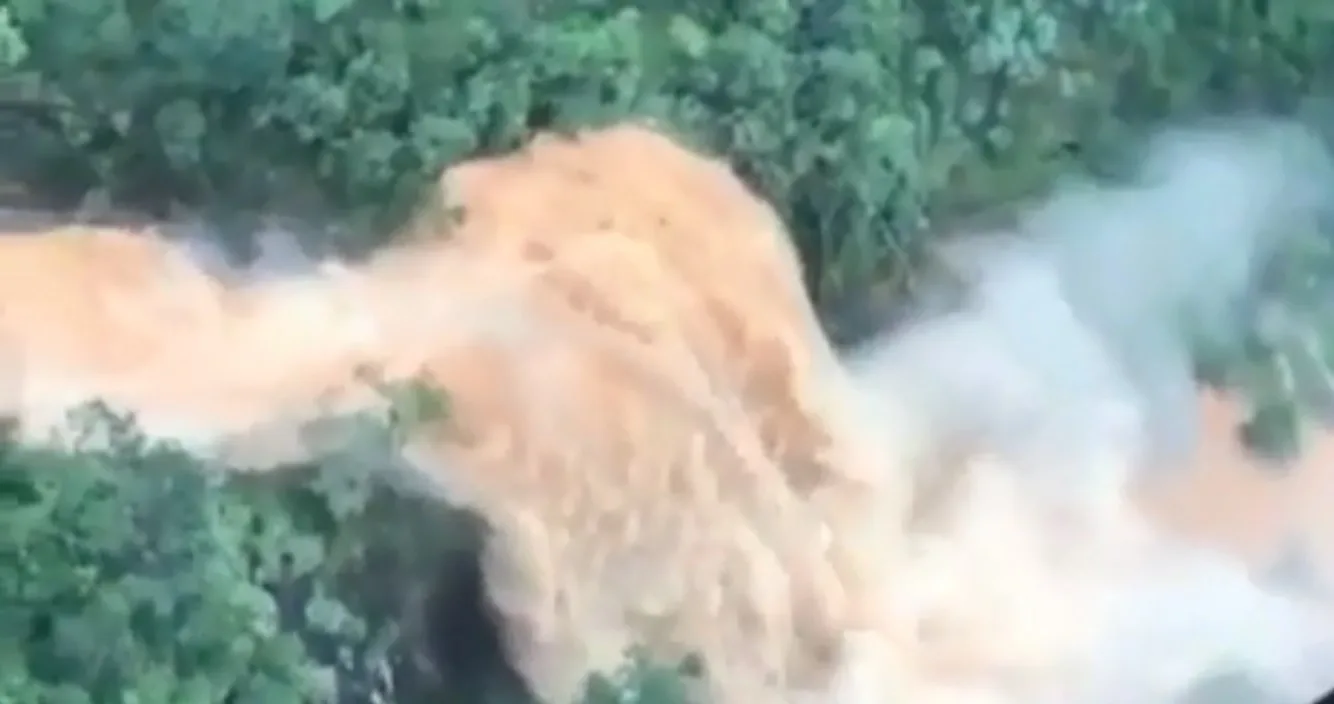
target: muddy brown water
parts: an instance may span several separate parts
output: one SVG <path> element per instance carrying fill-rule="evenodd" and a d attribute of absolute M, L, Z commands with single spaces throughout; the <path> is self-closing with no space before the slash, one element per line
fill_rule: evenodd
<path fill-rule="evenodd" d="M 1235 430 L 1245 418 L 1246 408 L 1239 400 L 1221 393 L 1206 390 L 1199 395 L 1201 434 L 1192 459 L 1186 466 L 1157 474 L 1137 488 L 1136 499 L 1153 521 L 1180 535 L 1200 541 L 1242 557 L 1258 577 L 1279 576 L 1334 598 L 1334 498 L 1334 431 L 1309 427 L 1303 453 L 1279 472 L 1244 449 Z"/>

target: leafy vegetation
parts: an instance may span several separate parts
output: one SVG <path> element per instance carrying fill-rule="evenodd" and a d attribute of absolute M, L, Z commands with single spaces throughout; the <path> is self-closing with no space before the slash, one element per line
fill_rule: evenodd
<path fill-rule="evenodd" d="M 1326 95 L 1334 78 L 1334 6 L 1315 0 L 1158 3 L 1141 0 L 978 0 L 762 0 L 747 3 L 488 0 L 0 0 L 0 194 L 61 206 L 92 201 L 163 214 L 182 206 L 226 213 L 279 210 L 355 223 L 337 249 L 362 251 L 395 226 L 442 166 L 463 157 L 511 148 L 534 129 L 592 124 L 628 115 L 653 116 L 702 147 L 728 154 L 745 177 L 783 210 L 806 260 L 812 293 L 823 306 L 876 291 L 908 296 L 928 237 L 943 220 L 1035 191 L 1072 164 L 1105 164 L 1145 120 L 1227 107 L 1318 110 L 1301 98 Z M 439 701 L 403 628 L 402 596 L 433 561 L 413 535 L 451 536 L 452 518 L 368 477 L 390 474 L 392 437 L 370 443 L 384 450 L 332 458 L 301 471 L 222 483 L 178 449 L 147 444 L 113 421 L 120 445 L 59 452 L 5 446 L 0 472 L 0 702 Z M 1215 375 L 1249 385 L 1264 401 L 1252 434 L 1275 447 L 1294 437 L 1294 408 L 1328 407 L 1327 312 L 1320 308 L 1331 254 L 1321 238 L 1309 238 L 1310 247 L 1284 259 L 1286 295 L 1300 315 L 1278 335 L 1253 334 L 1243 364 L 1218 364 Z M 603 688 L 589 696 L 600 702 L 629 696 Z M 646 693 L 638 701 L 659 704 L 673 695 Z"/>
<path fill-rule="evenodd" d="M 411 556 L 372 555 L 361 548 L 384 518 L 385 489 L 372 482 L 375 454 L 362 448 L 353 464 L 334 457 L 294 479 L 228 481 L 176 447 L 146 441 L 134 430 L 133 419 L 94 404 L 80 421 L 87 432 L 63 448 L 33 449 L 6 442 L 0 464 L 0 519 L 5 526 L 0 546 L 0 601 L 5 631 L 0 641 L 0 701 L 72 702 L 332 701 L 350 676 L 371 683 L 394 655 L 385 641 L 399 614 L 383 612 L 400 595 L 365 592 L 353 600 L 341 592 L 351 566 L 365 559 L 389 560 L 406 570 Z M 403 533 L 379 545 L 412 546 Z M 375 572 L 393 576 L 382 563 Z"/>

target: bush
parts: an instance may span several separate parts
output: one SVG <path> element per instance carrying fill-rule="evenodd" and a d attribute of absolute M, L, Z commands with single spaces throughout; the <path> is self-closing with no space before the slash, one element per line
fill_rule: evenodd
<path fill-rule="evenodd" d="M 398 595 L 366 592 L 350 598 L 342 591 L 352 565 L 391 544 L 397 546 L 397 564 L 413 564 L 401 552 L 415 541 L 378 542 L 357 520 L 374 516 L 390 498 L 371 481 L 370 467 L 336 462 L 281 480 L 223 481 L 224 474 L 170 445 L 146 442 L 134 429 L 132 419 L 95 405 L 83 420 L 89 433 L 66 448 L 30 449 L 7 443 L 0 458 L 0 602 L 5 632 L 0 641 L 0 702 L 125 702 L 334 701 L 377 677 L 395 655 L 383 643 L 398 614 L 383 611 Z"/>
<path fill-rule="evenodd" d="M 941 2 L 937 0 L 765 0 L 747 3 L 687 2 L 364 0 L 14 0 L 0 5 L 1 193 L 63 206 L 91 199 L 165 215 L 178 205 L 224 212 L 277 209 L 353 222 L 356 237 L 332 243 L 347 252 L 363 251 L 393 229 L 444 163 L 513 147 L 535 129 L 595 124 L 629 115 L 654 116 L 701 147 L 730 155 L 741 173 L 784 212 L 807 263 L 811 294 L 824 306 L 874 290 L 910 295 L 927 234 L 938 221 L 1036 191 L 1071 164 L 1107 164 L 1142 121 L 1223 107 L 1299 108 L 1299 97 L 1327 92 L 1334 65 L 1334 14 L 1317 0 L 1176 4 L 1131 0 Z M 388 454 L 337 458 L 282 476 L 226 481 L 177 449 L 144 443 L 120 427 L 121 448 L 58 452 L 5 446 L 0 482 L 0 629 L 0 702 L 115 702 L 320 700 L 335 689 L 345 701 L 440 701 L 440 693 L 416 670 L 413 640 L 398 633 L 404 592 L 423 581 L 434 558 L 406 534 L 451 536 L 451 517 L 367 478 L 387 473 Z M 1265 412 L 1252 433 L 1292 438 L 1292 349 L 1253 338 L 1243 367 L 1220 363 L 1218 373 L 1261 390 Z M 1323 281 L 1330 253 L 1302 250 L 1285 259 L 1290 281 Z M 1317 333 L 1327 330 L 1316 287 L 1288 292 L 1307 306 Z M 657 704 L 674 698 L 655 689 L 641 700 Z M 621 696 L 603 687 L 590 696 L 606 702 Z M 639 677 L 670 690 L 670 678 Z"/>
<path fill-rule="evenodd" d="M 22 178 L 74 199 L 103 188 L 118 202 L 165 210 L 171 201 L 360 214 L 368 222 L 392 222 L 442 166 L 465 156 L 511 148 L 535 128 L 583 125 L 631 115 L 657 116 L 704 147 L 724 153 L 789 217 L 810 264 L 813 292 L 821 300 L 857 289 L 886 274 L 904 279 L 932 215 L 999 200 L 1038 186 L 1076 149 L 1104 144 L 1126 123 L 1218 104 L 1262 102 L 1288 108 L 1297 96 L 1324 87 L 1334 43 L 1328 12 L 1306 0 L 1172 6 L 1131 0 L 1054 3 L 1008 0 L 961 5 L 922 0 L 803 0 L 732 3 L 483 2 L 331 0 L 20 0 L 0 17 L 0 62 L 13 68 L 0 89 L 19 134 L 10 153 L 27 152 Z"/>

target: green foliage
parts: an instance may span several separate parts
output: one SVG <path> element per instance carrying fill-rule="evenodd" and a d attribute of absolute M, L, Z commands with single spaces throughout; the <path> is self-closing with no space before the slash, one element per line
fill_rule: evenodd
<path fill-rule="evenodd" d="M 36 151 L 20 170 L 25 178 L 79 197 L 90 189 L 108 189 L 117 201 L 165 208 L 168 201 L 351 212 L 364 224 L 395 222 L 442 166 L 469 155 L 511 148 L 535 128 L 587 125 L 631 115 L 658 117 L 699 144 L 730 155 L 752 182 L 783 209 L 797 231 L 818 299 L 858 290 L 875 277 L 906 279 L 931 215 L 987 204 L 1035 189 L 1066 162 L 1072 147 L 1098 148 L 1141 119 L 1229 103 L 1291 103 L 1297 95 L 1324 89 L 1334 45 L 1330 13 L 1314 0 L 1169 4 L 1116 0 L 1046 3 L 1036 0 L 991 0 L 960 5 L 923 0 L 793 0 L 752 3 L 450 2 L 443 0 L 10 0 L 0 21 L 0 55 L 11 68 L 0 95 L 20 118 L 40 118 L 16 133 L 14 153 Z"/>
<path fill-rule="evenodd" d="M 124 419 L 110 416 L 93 443 L 81 438 L 64 451 L 6 445 L 0 464 L 0 498 L 4 528 L 0 544 L 0 602 L 6 631 L 0 639 L 0 700 L 42 702 L 219 702 L 229 694 L 285 701 L 319 701 L 334 686 L 333 670 L 316 665 L 295 633 L 280 624 L 278 601 L 265 585 L 280 584 L 313 572 L 324 559 L 324 538 L 296 528 L 267 501 L 246 502 L 221 485 L 219 471 L 200 471 L 193 459 L 173 447 L 145 443 Z M 320 625 L 355 632 L 360 623 L 325 618 Z"/>

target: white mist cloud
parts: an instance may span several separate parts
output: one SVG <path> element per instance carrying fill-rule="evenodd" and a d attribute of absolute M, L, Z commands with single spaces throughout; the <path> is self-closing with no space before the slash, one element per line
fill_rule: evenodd
<path fill-rule="evenodd" d="M 1190 688 L 1229 668 L 1238 669 L 1258 686 L 1244 702 L 1283 704 L 1311 699 L 1334 686 L 1334 610 L 1322 611 L 1252 580 L 1241 561 L 1173 536 L 1155 534 L 1128 503 L 1127 491 L 1138 474 L 1182 459 L 1196 442 L 1197 391 L 1190 360 L 1200 342 L 1237 336 L 1260 270 L 1281 242 L 1334 203 L 1334 167 L 1320 140 L 1294 123 L 1248 120 L 1169 129 L 1150 139 L 1133 182 L 1114 186 L 1073 179 L 1021 216 L 1011 232 L 979 233 L 956 251 L 955 264 L 968 283 L 964 304 L 944 314 L 921 316 L 850 352 L 847 361 L 855 376 L 878 400 L 916 416 L 923 445 L 934 450 L 921 477 L 916 540 L 922 556 L 914 579 L 953 587 L 922 608 L 924 619 L 973 618 L 975 627 L 960 626 L 945 648 L 991 649 L 999 660 L 1016 658 L 1020 636 L 1049 633 L 1025 660 L 1045 673 L 1039 684 L 1016 685 L 1013 678 L 980 674 L 995 701 L 1052 704 L 1184 703 Z M 992 456 L 993 462 L 960 462 L 960 456 Z"/>

